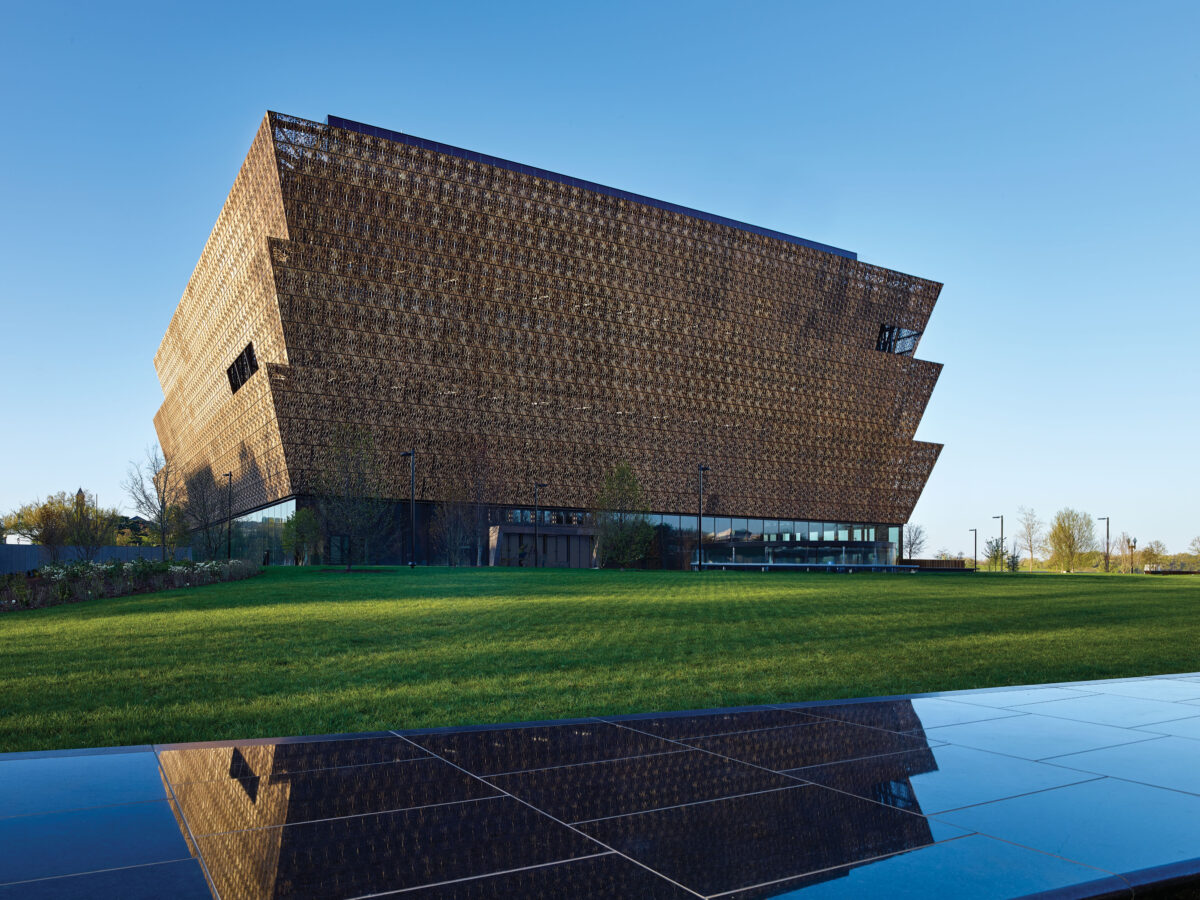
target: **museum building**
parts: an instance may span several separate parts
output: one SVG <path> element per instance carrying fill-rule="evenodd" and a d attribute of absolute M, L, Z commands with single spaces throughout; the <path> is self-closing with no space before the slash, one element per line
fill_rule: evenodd
<path fill-rule="evenodd" d="M 606 472 L 625 462 L 636 472 L 656 536 L 650 564 L 682 567 L 694 562 L 701 465 L 704 471 L 703 559 L 717 565 L 889 565 L 897 562 L 900 536 L 942 447 L 913 438 L 942 366 L 914 357 L 941 285 L 862 262 L 852 252 L 563 175 L 332 116 L 324 124 L 270 112 L 266 114 L 154 358 L 165 400 L 154 421 L 163 451 L 182 473 L 208 472 L 228 488 L 240 552 L 281 563 L 280 524 L 299 507 L 312 506 L 346 456 L 347 435 L 365 436 L 378 463 L 379 494 L 391 502 L 388 524 L 361 553 L 368 562 L 438 562 L 452 556 L 473 563 L 556 566 L 593 564 L 592 509 Z M 465 504 L 484 511 L 484 524 L 448 549 L 439 511 Z M 319 552 L 334 562 L 348 545 L 328 528 Z"/>

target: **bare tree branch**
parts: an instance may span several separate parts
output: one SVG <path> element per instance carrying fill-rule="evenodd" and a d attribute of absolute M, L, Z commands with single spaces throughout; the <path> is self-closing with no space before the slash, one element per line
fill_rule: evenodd
<path fill-rule="evenodd" d="M 918 558 L 925 548 L 927 541 L 927 537 L 924 527 L 918 524 L 905 524 L 903 532 L 904 555 L 909 559 Z"/>
<path fill-rule="evenodd" d="M 154 444 L 146 448 L 145 457 L 141 462 L 131 460 L 126 480 L 121 483 L 137 513 L 150 522 L 158 530 L 163 562 L 168 559 L 168 546 L 174 542 L 176 511 L 181 498 L 180 480 L 173 463 L 164 456 L 158 445 Z"/>
<path fill-rule="evenodd" d="M 1032 573 L 1036 555 L 1043 547 L 1043 534 L 1044 524 L 1032 509 L 1021 506 L 1018 512 L 1018 531 L 1017 536 L 1021 546 L 1029 554 L 1029 569 Z"/>
<path fill-rule="evenodd" d="M 206 466 L 184 478 L 185 496 L 182 509 L 185 522 L 190 530 L 198 534 L 203 541 L 205 559 L 216 559 L 220 554 L 225 525 L 227 498 L 227 491 L 217 481 L 211 467 Z"/>

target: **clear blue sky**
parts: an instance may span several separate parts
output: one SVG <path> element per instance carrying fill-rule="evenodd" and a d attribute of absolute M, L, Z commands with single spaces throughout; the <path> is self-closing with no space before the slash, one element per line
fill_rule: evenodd
<path fill-rule="evenodd" d="M 855 250 L 866 261 L 941 281 L 946 285 L 918 354 L 946 365 L 918 436 L 947 445 L 913 518 L 931 532 L 931 549 L 971 550 L 969 527 L 993 535 L 997 513 L 1013 521 L 1022 503 L 1047 516 L 1066 504 L 1112 518 L 1114 527 L 1180 551 L 1200 530 L 1197 248 L 1200 244 L 1200 5 L 1193 2 L 566 4 L 96 4 L 12 3 L 6 8 L 0 62 L 5 138 L 0 143 L 0 317 L 6 386 L 0 401 L 0 510 L 47 492 L 84 486 L 117 504 L 126 461 L 155 439 L 151 419 L 162 399 L 151 359 L 265 109 L 317 119 L 333 113 L 574 175 Z"/>

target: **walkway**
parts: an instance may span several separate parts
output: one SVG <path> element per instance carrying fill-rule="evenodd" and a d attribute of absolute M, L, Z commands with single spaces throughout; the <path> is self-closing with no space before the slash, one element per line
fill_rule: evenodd
<path fill-rule="evenodd" d="M 267 898 L 331 897 L 472 898 L 905 897 L 1130 896 L 1140 887 L 1195 889 L 1200 883 L 1200 674 L 862 700 L 472 728 L 0 755 L 0 897 Z"/>

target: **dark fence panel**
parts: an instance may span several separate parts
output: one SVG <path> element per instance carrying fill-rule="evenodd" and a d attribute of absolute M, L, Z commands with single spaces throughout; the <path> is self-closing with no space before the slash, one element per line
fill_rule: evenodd
<path fill-rule="evenodd" d="M 42 565 L 51 561 L 50 554 L 44 547 L 37 545 L 0 544 L 0 575 L 37 569 Z M 142 558 L 161 560 L 161 549 L 157 547 L 141 546 L 108 546 L 101 549 L 94 557 L 95 561 L 104 562 L 115 560 L 126 562 Z M 60 550 L 59 561 L 66 562 L 83 558 L 83 554 L 79 547 L 65 547 Z M 191 548 L 180 548 L 175 551 L 174 558 L 178 560 L 192 560 Z"/>

